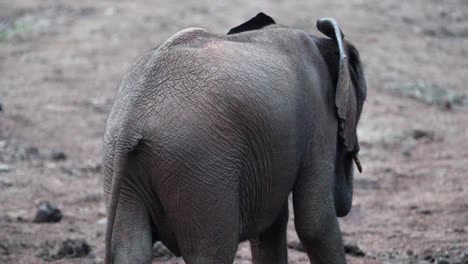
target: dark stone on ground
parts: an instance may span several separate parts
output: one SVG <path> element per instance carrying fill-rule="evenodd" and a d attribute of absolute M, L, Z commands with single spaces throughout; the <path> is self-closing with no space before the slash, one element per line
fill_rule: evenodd
<path fill-rule="evenodd" d="M 426 215 L 430 215 L 434 212 L 430 211 L 432 210 L 427 209 L 419 211 L 419 214 Z"/>
<path fill-rule="evenodd" d="M 41 246 L 42 250 L 36 255 L 46 261 L 52 261 L 64 258 L 78 258 L 86 256 L 91 252 L 91 246 L 83 239 L 67 239 L 64 241 L 47 241 Z"/>
<path fill-rule="evenodd" d="M 51 155 L 51 159 L 55 161 L 62 161 L 67 159 L 67 157 L 65 153 L 63 151 L 55 149 L 55 150 L 52 151 Z"/>
<path fill-rule="evenodd" d="M 428 254 L 427 253 L 424 257 L 424 261 L 425 260 L 433 262 L 434 261 L 434 257 L 432 255 Z"/>
<path fill-rule="evenodd" d="M 435 138 L 435 134 L 434 131 L 424 130 L 418 129 L 416 129 L 412 131 L 412 136 L 414 139 L 418 139 L 427 138 L 431 140 L 433 140 Z"/>
<path fill-rule="evenodd" d="M 54 205 L 52 205 L 48 202 L 43 202 L 45 203 L 41 203 L 38 207 L 38 210 L 34 219 L 33 222 L 38 223 L 54 223 L 58 222 L 62 219 L 63 215 L 61 211 Z"/>
<path fill-rule="evenodd" d="M 362 257 L 366 255 L 365 254 L 363 250 L 356 244 L 358 243 L 352 242 L 346 242 L 344 243 L 345 253 L 351 255 L 358 257 Z"/>

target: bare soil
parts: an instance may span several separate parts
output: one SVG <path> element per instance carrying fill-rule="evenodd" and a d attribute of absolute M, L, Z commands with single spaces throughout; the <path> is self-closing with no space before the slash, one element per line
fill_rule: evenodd
<path fill-rule="evenodd" d="M 262 11 L 270 15 L 280 23 L 318 34 L 314 22 L 321 17 L 334 17 L 340 24 L 347 38 L 353 41 L 361 52 L 369 85 L 369 94 L 359 128 L 364 172 L 356 176 L 354 205 L 350 215 L 340 220 L 346 244 L 357 244 L 366 256 L 347 255 L 349 263 L 432 263 L 444 258 L 453 263 L 468 263 L 468 107 L 450 99 L 441 104 L 397 92 L 391 87 L 409 87 L 413 83 L 423 83 L 422 87 L 438 87 L 462 97 L 468 95 L 468 1 L 461 0 L 372 1 L 368 0 L 326 1 L 170 1 L 130 1 L 0 0 L 0 173 L 0 263 L 102 263 L 104 247 L 105 211 L 100 178 L 102 137 L 107 116 L 121 78 L 138 55 L 156 46 L 179 30 L 194 26 L 202 27 L 218 33 L 224 33 Z M 58 206 L 64 215 L 60 222 L 47 224 L 33 222 L 37 206 L 46 200 Z M 291 213 L 288 238 L 290 243 L 289 256 L 290 263 L 308 263 L 306 255 L 298 249 Z M 252 263 L 248 243 L 241 243 L 235 263 Z M 153 263 L 184 263 L 180 258 L 155 258 Z M 84 242 L 90 244 L 90 254 Z"/>

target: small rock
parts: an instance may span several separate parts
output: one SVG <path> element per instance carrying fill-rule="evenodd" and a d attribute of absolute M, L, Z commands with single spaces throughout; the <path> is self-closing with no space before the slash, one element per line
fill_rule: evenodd
<path fill-rule="evenodd" d="M 169 259 L 173 257 L 175 257 L 174 256 L 171 251 L 164 246 L 161 242 L 157 242 L 153 247 L 153 256 L 154 258 L 163 259 Z"/>
<path fill-rule="evenodd" d="M 461 228 L 455 228 L 452 230 L 456 233 L 465 233 L 466 232 L 465 229 Z"/>
<path fill-rule="evenodd" d="M 10 166 L 9 166 L 6 164 L 0 164 L 0 173 L 4 173 L 12 171 L 11 170 Z"/>
<path fill-rule="evenodd" d="M 407 255 L 412 256 L 414 254 L 413 250 L 408 250 L 407 253 Z"/>
<path fill-rule="evenodd" d="M 44 202 L 46 203 L 42 203 L 38 206 L 38 210 L 34 219 L 33 222 L 38 223 L 54 223 L 58 222 L 62 219 L 63 215 L 61 211 L 55 206 L 50 204 L 49 202 Z"/>
<path fill-rule="evenodd" d="M 345 253 L 351 255 L 358 257 L 362 257 L 366 255 L 365 254 L 364 251 L 361 250 L 357 244 L 357 243 L 352 242 L 350 243 L 345 243 L 344 247 L 345 249 Z"/>
<path fill-rule="evenodd" d="M 419 214 L 426 215 L 431 215 L 432 213 L 432 211 L 428 209 L 423 210 L 419 211 Z"/>
<path fill-rule="evenodd" d="M 67 157 L 65 153 L 63 151 L 59 150 L 55 149 L 57 150 L 53 150 L 51 154 L 51 159 L 55 161 L 62 161 L 67 159 Z"/>
<path fill-rule="evenodd" d="M 426 254 L 424 257 L 424 260 L 431 261 L 431 263 L 434 259 L 435 258 L 431 255 L 430 254 Z"/>
<path fill-rule="evenodd" d="M 435 138 L 435 134 L 434 131 L 424 130 L 420 129 L 416 129 L 412 131 L 412 136 L 414 139 L 418 139 L 427 138 L 431 140 L 433 140 Z"/>

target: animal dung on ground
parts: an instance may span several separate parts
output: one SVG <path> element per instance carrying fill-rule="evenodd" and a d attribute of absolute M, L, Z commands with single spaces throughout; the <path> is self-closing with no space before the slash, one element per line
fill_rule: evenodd
<path fill-rule="evenodd" d="M 64 258 L 77 258 L 87 256 L 91 251 L 91 246 L 83 239 L 67 239 L 63 241 L 45 241 L 42 245 L 42 250 L 36 255 L 46 261 L 52 261 Z"/>
<path fill-rule="evenodd" d="M 54 205 L 53 205 L 48 202 L 43 202 L 45 203 L 41 203 L 38 207 L 38 210 L 35 217 L 33 221 L 35 223 L 54 223 L 58 222 L 62 219 L 63 215 L 60 209 Z"/>

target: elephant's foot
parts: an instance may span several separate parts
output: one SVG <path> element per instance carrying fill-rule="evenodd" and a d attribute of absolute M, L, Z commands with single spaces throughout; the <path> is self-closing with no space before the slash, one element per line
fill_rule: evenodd
<path fill-rule="evenodd" d="M 346 263 L 343 244 L 340 230 L 336 219 L 327 226 L 322 225 L 323 232 L 318 232 L 312 229 L 296 226 L 297 233 L 312 263 L 323 264 L 327 263 L 342 264 Z"/>

